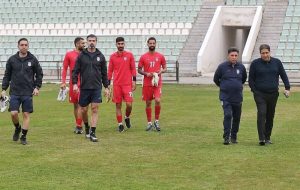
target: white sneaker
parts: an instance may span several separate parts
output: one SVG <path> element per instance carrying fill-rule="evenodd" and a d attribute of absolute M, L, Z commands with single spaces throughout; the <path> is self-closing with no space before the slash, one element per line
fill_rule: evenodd
<path fill-rule="evenodd" d="M 0 110 L 1 112 L 5 112 L 9 104 L 9 102 L 10 100 L 8 96 L 4 96 L 4 99 L 2 96 L 0 99 Z"/>

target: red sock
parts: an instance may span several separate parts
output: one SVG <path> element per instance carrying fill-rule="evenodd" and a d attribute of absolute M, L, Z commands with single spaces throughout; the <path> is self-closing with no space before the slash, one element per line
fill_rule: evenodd
<path fill-rule="evenodd" d="M 81 128 L 82 123 L 82 119 L 81 118 L 77 118 L 76 121 L 76 126 L 80 126 Z"/>
<path fill-rule="evenodd" d="M 126 109 L 126 114 L 125 112 L 126 117 L 129 117 L 131 113 L 131 109 Z"/>
<path fill-rule="evenodd" d="M 161 106 L 155 106 L 155 120 L 159 120 L 160 113 L 161 109 Z"/>
<path fill-rule="evenodd" d="M 147 121 L 150 122 L 151 122 L 152 114 L 151 116 L 152 112 L 151 106 L 150 108 L 146 108 Z"/>
<path fill-rule="evenodd" d="M 117 121 L 118 123 L 122 123 L 122 115 L 116 115 Z"/>

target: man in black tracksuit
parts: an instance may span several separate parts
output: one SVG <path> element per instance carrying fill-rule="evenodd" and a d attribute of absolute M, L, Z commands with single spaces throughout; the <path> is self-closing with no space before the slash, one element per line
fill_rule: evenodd
<path fill-rule="evenodd" d="M 279 94 L 278 90 L 279 82 L 279 75 L 284 83 L 285 89 L 284 95 L 288 98 L 290 91 L 290 86 L 288 78 L 283 66 L 280 60 L 270 56 L 270 46 L 266 44 L 262 44 L 259 49 L 260 50 L 261 58 L 256 59 L 252 62 L 250 66 L 249 77 L 249 85 L 253 93 L 254 97 L 257 107 L 257 127 L 259 138 L 259 145 L 272 144 L 270 138 L 273 126 L 273 122 L 274 118 L 276 105 Z"/>
<path fill-rule="evenodd" d="M 224 140 L 224 145 L 230 144 L 230 140 L 233 143 L 237 143 L 237 135 L 239 128 L 241 113 L 242 104 L 243 98 L 243 85 L 247 79 L 247 75 L 245 67 L 241 63 L 237 63 L 239 50 L 236 48 L 228 48 L 228 61 L 221 63 L 218 67 L 214 75 L 214 81 L 216 85 L 220 87 L 220 91 L 219 98 L 221 102 L 224 112 L 224 121 L 223 119 L 224 132 L 223 136 Z"/>
<path fill-rule="evenodd" d="M 78 75 L 80 74 L 81 83 L 80 86 L 80 92 L 79 105 L 81 106 L 82 114 L 82 118 L 85 125 L 86 135 L 92 142 L 97 142 L 98 140 L 95 134 L 96 127 L 98 118 L 98 107 L 102 100 L 101 93 L 102 87 L 102 83 L 105 88 L 105 95 L 108 96 L 109 94 L 107 74 L 107 68 L 106 61 L 104 56 L 96 47 L 97 37 L 91 33 L 87 38 L 88 48 L 82 51 L 82 52 L 78 57 L 72 74 L 73 90 L 78 91 L 79 90 L 77 85 L 78 79 Z M 91 122 L 91 130 L 88 121 L 88 106 L 91 102 L 91 109 L 92 113 Z"/>
<path fill-rule="evenodd" d="M 29 127 L 30 115 L 33 111 L 32 95 L 37 96 L 42 85 L 42 81 L 43 75 L 42 69 L 36 57 L 28 51 L 29 47 L 28 39 L 22 37 L 18 42 L 18 47 L 19 51 L 14 55 L 9 58 L 6 64 L 6 68 L 2 83 L 2 90 L 1 97 L 6 97 L 6 91 L 10 85 L 10 101 L 9 110 L 11 114 L 12 121 L 15 127 L 15 131 L 13 137 L 13 141 L 18 141 L 22 130 L 22 135 L 20 140 L 23 145 L 27 144 L 26 136 Z M 22 105 L 23 118 L 23 122 L 22 129 L 19 123 L 19 118 L 18 113 L 21 105 Z"/>

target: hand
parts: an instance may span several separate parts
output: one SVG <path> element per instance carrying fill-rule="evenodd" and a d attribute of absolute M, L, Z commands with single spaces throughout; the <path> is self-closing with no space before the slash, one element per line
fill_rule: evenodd
<path fill-rule="evenodd" d="M 133 81 L 132 84 L 132 91 L 135 91 L 136 87 L 136 81 Z"/>
<path fill-rule="evenodd" d="M 6 95 L 6 91 L 4 90 L 2 90 L 1 94 L 1 98 L 4 98 Z"/>
<path fill-rule="evenodd" d="M 149 77 L 153 77 L 153 73 L 146 73 L 146 76 Z"/>
<path fill-rule="evenodd" d="M 79 89 L 76 83 L 75 85 L 74 83 L 73 87 L 73 91 L 76 93 L 80 92 L 79 91 Z"/>
<path fill-rule="evenodd" d="M 34 88 L 32 95 L 37 96 L 39 95 L 39 91 L 38 88 Z"/>
<path fill-rule="evenodd" d="M 65 88 L 66 90 L 66 84 L 65 83 L 61 83 L 60 88 L 64 90 Z"/>
<path fill-rule="evenodd" d="M 290 90 L 285 90 L 284 93 L 284 94 L 287 99 L 290 95 Z"/>

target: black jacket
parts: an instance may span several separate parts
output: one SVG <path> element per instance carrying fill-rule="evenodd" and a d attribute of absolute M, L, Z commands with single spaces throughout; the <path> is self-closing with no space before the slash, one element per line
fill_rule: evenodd
<path fill-rule="evenodd" d="M 249 85 L 251 89 L 251 91 L 255 93 L 256 92 L 271 93 L 278 92 L 279 80 L 279 76 L 280 76 L 285 86 L 285 90 L 290 90 L 290 84 L 286 73 L 284 69 L 283 65 L 280 60 L 272 57 L 271 58 L 269 62 L 267 62 L 260 58 L 256 59 L 251 63 L 249 73 Z"/>
<path fill-rule="evenodd" d="M 107 67 L 105 58 L 103 54 L 97 49 L 96 48 L 96 52 L 92 53 L 88 52 L 86 48 L 77 58 L 75 66 L 72 73 L 72 80 L 73 84 L 77 84 L 78 78 L 78 74 L 80 74 L 80 88 L 83 89 L 101 89 L 102 87 L 102 83 L 105 88 L 109 87 L 108 86 L 107 71 Z"/>
<path fill-rule="evenodd" d="M 214 75 L 214 81 L 216 85 L 220 87 L 220 92 L 219 96 L 220 100 L 225 101 L 227 101 L 231 103 L 239 103 L 243 101 L 243 95 L 242 93 L 243 89 L 243 85 L 245 82 L 247 78 L 247 73 L 245 68 L 243 64 L 237 63 L 236 64 L 232 66 L 230 62 L 226 61 L 226 62 L 220 64 L 217 69 Z"/>
<path fill-rule="evenodd" d="M 6 64 L 6 68 L 2 83 L 2 88 L 3 90 L 7 90 L 10 85 L 10 95 L 20 95 L 24 96 L 24 95 L 28 96 L 32 95 L 34 87 L 35 88 L 41 88 L 42 84 L 43 72 L 41 67 L 37 59 L 34 55 L 29 52 L 28 52 L 27 56 L 23 58 L 19 57 L 19 52 L 17 52 L 17 53 L 9 58 Z"/>

